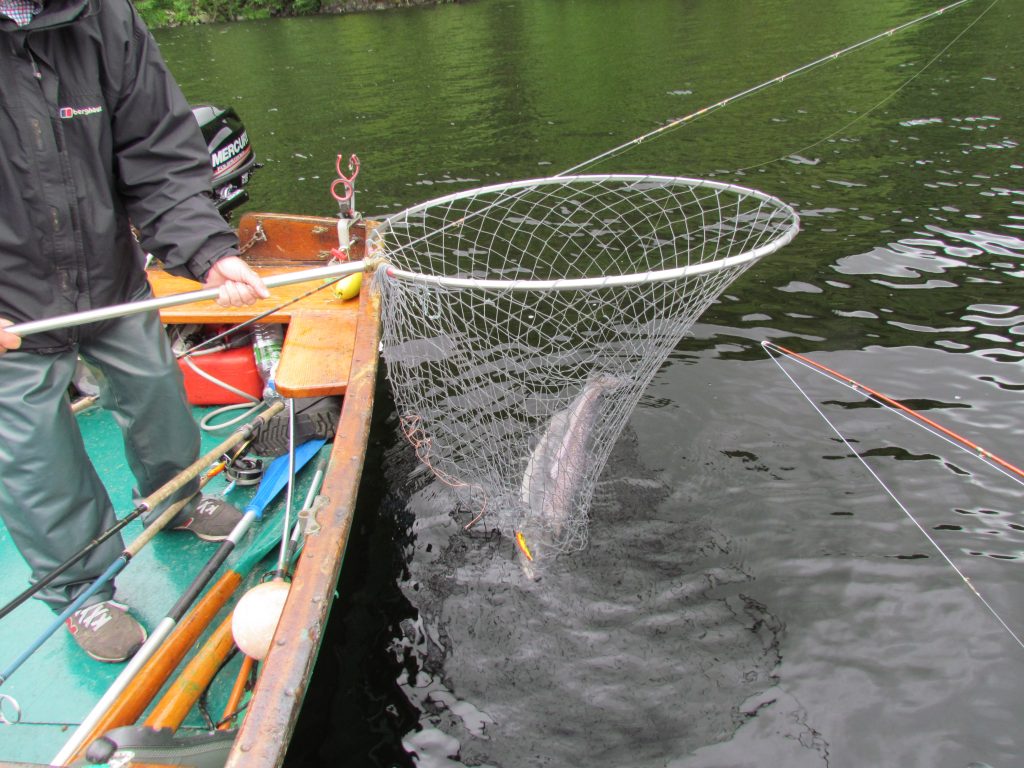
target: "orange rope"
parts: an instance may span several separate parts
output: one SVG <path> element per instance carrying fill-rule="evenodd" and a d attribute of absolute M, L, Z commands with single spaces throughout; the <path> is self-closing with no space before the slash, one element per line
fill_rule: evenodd
<path fill-rule="evenodd" d="M 222 721 L 217 729 L 228 730 L 233 727 L 239 705 L 246 688 L 255 660 L 251 657 L 245 655 L 222 716 Z"/>
<path fill-rule="evenodd" d="M 468 530 L 478 523 L 485 515 L 487 507 L 487 497 L 484 488 L 477 484 L 470 484 L 453 477 L 434 466 L 430 461 L 431 441 L 429 437 L 423 436 L 423 432 L 420 426 L 422 419 L 419 415 L 411 415 L 400 418 L 400 425 L 403 435 L 412 446 L 418 459 L 443 483 L 454 489 L 467 488 L 470 492 L 470 499 L 472 499 L 474 490 L 478 491 L 481 496 L 481 508 L 474 518 L 464 525 L 463 529 Z"/>

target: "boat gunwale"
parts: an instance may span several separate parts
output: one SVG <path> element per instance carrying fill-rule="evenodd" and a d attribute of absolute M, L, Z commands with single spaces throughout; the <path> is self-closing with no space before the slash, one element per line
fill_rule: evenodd
<path fill-rule="evenodd" d="M 248 768 L 275 768 L 283 762 L 323 639 L 351 529 L 368 442 L 377 378 L 380 331 L 380 297 L 369 281 L 365 282 L 355 309 L 350 306 L 345 310 L 356 315 L 351 369 L 320 495 L 325 501 L 318 508 L 314 527 L 309 530 L 297 560 L 288 597 L 267 658 L 261 663 L 260 674 L 226 764 Z M 323 260 L 322 247 L 318 245 L 337 223 L 336 219 L 285 214 L 252 213 L 242 217 L 238 230 L 270 218 L 286 229 L 290 223 L 307 227 L 295 237 L 314 248 L 313 260 Z M 253 259 L 254 268 L 297 265 L 302 261 L 301 248 L 291 245 L 286 256 L 275 258 L 276 252 Z M 25 762 L 10 762 L 0 755 L 0 768 L 33 765 Z M 361 250 L 365 238 L 360 235 L 352 250 Z"/>
<path fill-rule="evenodd" d="M 317 512 L 317 532 L 307 535 L 280 621 L 237 738 L 225 768 L 267 768 L 279 766 L 283 762 L 323 638 L 323 631 L 332 603 L 352 524 L 370 429 L 378 363 L 380 300 L 376 289 L 362 290 L 350 376 L 321 494 L 327 501 Z"/>

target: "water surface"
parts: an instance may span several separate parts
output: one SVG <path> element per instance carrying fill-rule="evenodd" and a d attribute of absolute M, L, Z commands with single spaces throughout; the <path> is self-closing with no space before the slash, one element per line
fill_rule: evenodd
<path fill-rule="evenodd" d="M 1024 630 L 1024 520 L 1019 483 L 841 386 L 786 362 L 795 381 L 851 442 L 844 444 L 759 346 L 764 338 L 786 345 L 912 406 L 1017 465 L 1024 464 L 1022 260 L 1024 220 L 1021 5 L 974 3 L 742 101 L 602 164 L 594 170 L 710 177 L 756 187 L 796 206 L 804 225 L 795 242 L 735 282 L 663 366 L 619 442 L 597 493 L 588 550 L 562 559 L 539 585 L 524 585 L 507 539 L 460 532 L 449 491 L 416 465 L 384 400 L 371 463 L 368 505 L 345 566 L 343 592 L 290 760 L 294 765 L 409 765 L 402 743 L 425 765 L 566 766 L 1019 766 L 1024 653 L 907 516 L 913 515 L 1018 635 Z M 357 152 L 363 161 L 356 206 L 377 216 L 459 189 L 556 173 L 653 128 L 934 9 L 918 0 L 764 2 L 485 0 L 439 8 L 162 31 L 159 40 L 189 99 L 235 106 L 264 165 L 251 186 L 255 208 L 329 215 L 335 155 Z M 864 455 L 880 484 L 853 455 Z"/>

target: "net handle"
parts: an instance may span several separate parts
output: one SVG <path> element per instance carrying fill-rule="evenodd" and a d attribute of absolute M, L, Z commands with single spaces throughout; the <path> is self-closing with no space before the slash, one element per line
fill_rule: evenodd
<path fill-rule="evenodd" d="M 72 327 L 200 301 L 215 299 L 219 296 L 219 288 L 209 288 L 162 297 L 126 303 L 7 326 L 3 330 L 23 337 L 29 335 Z M 370 260 L 345 262 L 340 264 L 303 270 L 267 277 L 262 280 L 268 288 L 343 276 L 371 269 L 375 266 Z"/>

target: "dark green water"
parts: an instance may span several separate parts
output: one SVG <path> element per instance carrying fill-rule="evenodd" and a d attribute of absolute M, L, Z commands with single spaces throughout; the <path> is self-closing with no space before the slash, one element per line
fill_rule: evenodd
<path fill-rule="evenodd" d="M 1018 636 L 1024 631 L 1024 521 L 1021 484 L 852 392 L 788 363 L 785 367 L 861 453 L 906 511 L 889 497 L 761 350 L 760 340 L 776 340 L 914 407 L 1016 465 L 1024 464 L 1024 316 L 1020 299 L 1024 274 L 1024 71 L 1024 6 L 981 0 L 744 100 L 602 164 L 594 170 L 711 177 L 756 187 L 796 206 L 804 228 L 793 244 L 745 274 L 707 314 L 658 374 L 612 457 L 593 516 L 589 550 L 565 560 L 540 591 L 520 587 L 508 542 L 459 534 L 445 490 L 417 472 L 385 409 L 378 427 L 369 514 L 346 568 L 347 585 L 318 671 L 315 712 L 306 712 L 290 760 L 297 765 L 406 765 L 401 738 L 425 765 L 567 766 L 1020 766 L 1024 652 L 908 518 L 913 515 Z M 357 208 L 377 216 L 459 189 L 557 173 L 662 124 L 930 11 L 938 4 L 916 1 L 484 0 L 432 9 L 161 31 L 157 39 L 190 100 L 235 106 L 264 165 L 250 187 L 256 209 L 330 214 L 335 155 L 361 155 Z"/>

